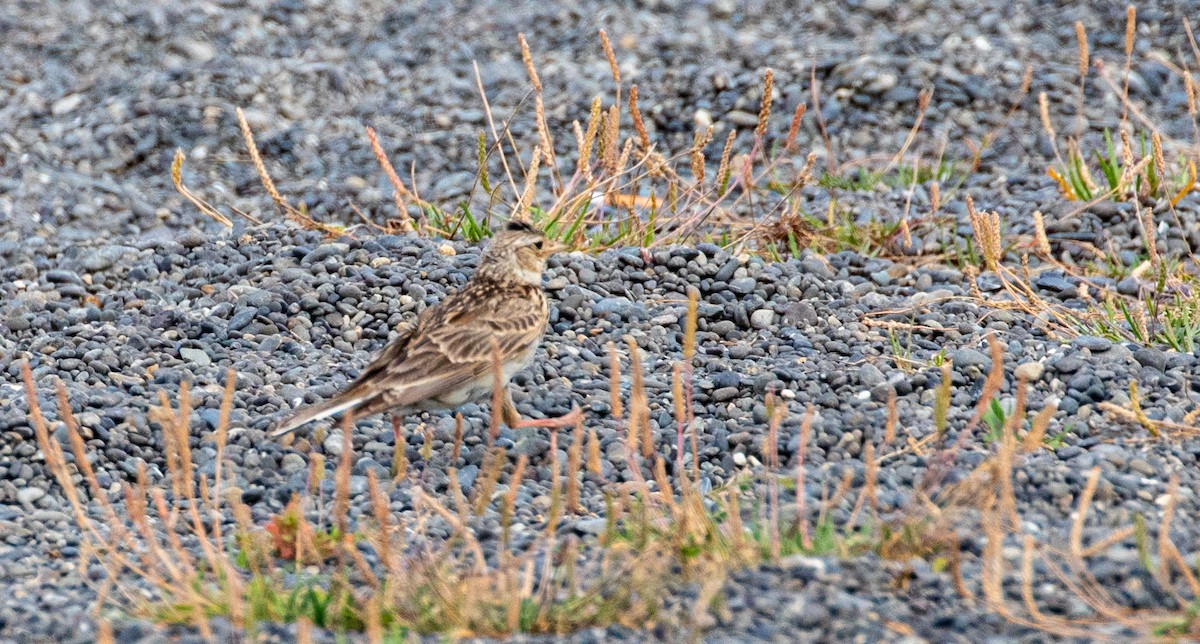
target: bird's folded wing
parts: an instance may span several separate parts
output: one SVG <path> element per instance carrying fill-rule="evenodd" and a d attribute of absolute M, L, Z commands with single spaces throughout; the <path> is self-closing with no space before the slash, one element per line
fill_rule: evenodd
<path fill-rule="evenodd" d="M 527 352 L 543 333 L 544 314 L 526 298 L 490 298 L 484 302 L 468 301 L 452 296 L 444 304 L 422 316 L 412 333 L 393 342 L 366 369 L 350 389 L 359 390 L 369 397 L 384 396 L 389 407 L 411 405 L 440 394 L 454 391 L 490 371 L 493 363 L 493 340 L 499 349 L 503 363 Z M 460 291 L 456 296 L 471 296 L 468 291 Z"/>

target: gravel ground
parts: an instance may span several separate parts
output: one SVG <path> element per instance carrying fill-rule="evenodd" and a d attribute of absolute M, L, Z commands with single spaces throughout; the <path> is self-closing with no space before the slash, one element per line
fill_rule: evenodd
<path fill-rule="evenodd" d="M 264 433 L 284 410 L 329 394 L 352 378 L 395 327 L 466 280 L 479 254 L 470 244 L 367 234 L 332 241 L 278 222 L 227 233 L 179 199 L 167 171 L 176 146 L 188 153 L 185 181 L 216 203 L 277 220 L 244 153 L 231 108 L 243 106 L 280 188 L 322 219 L 352 222 L 347 203 L 382 219 L 391 200 L 361 130 L 376 126 L 400 169 L 412 166 L 424 197 L 452 204 L 470 191 L 476 164 L 474 138 L 484 125 L 470 64 L 477 59 L 497 115 L 509 114 L 528 90 L 514 34 L 527 32 L 545 84 L 551 129 L 562 133 L 612 81 L 593 32 L 603 26 L 613 35 L 624 80 L 638 83 L 651 134 L 666 150 L 685 150 L 698 119 L 752 131 L 763 67 L 775 68 L 780 114 L 807 97 L 810 66 L 822 84 L 823 109 L 840 161 L 895 153 L 913 122 L 918 90 L 936 88 L 921 147 L 1000 134 L 962 190 L 1022 233 L 1033 210 L 1044 211 L 1056 253 L 1068 257 L 1110 243 L 1132 264 L 1142 244 L 1130 210 L 1104 204 L 1076 213 L 1043 172 L 1052 156 L 1031 99 L 1006 119 L 1026 64 L 1035 65 L 1032 92 L 1047 91 L 1061 131 L 1069 131 L 1075 111 L 1074 20 L 1088 26 L 1093 53 L 1111 63 L 1123 57 L 1124 8 L 1023 2 L 1005 8 L 965 1 L 822 3 L 803 14 L 729 2 L 495 6 L 492 2 L 402 8 L 391 2 L 182 2 L 146 6 L 121 1 L 0 5 L 0 124 L 0 520 L 0 640 L 89 642 L 92 593 L 77 570 L 78 537 L 37 451 L 18 375 L 26 356 L 45 395 L 54 376 L 65 381 L 105 488 L 130 479 L 139 459 L 164 471 L 161 437 L 144 419 L 159 392 L 194 383 L 196 442 L 214 428 L 225 369 L 240 374 L 229 457 L 242 496 L 262 522 L 302 486 L 307 451 L 337 452 L 338 434 L 321 445 L 273 443 Z M 763 440 L 765 390 L 780 391 L 793 412 L 779 440 L 793 454 L 804 404 L 818 409 L 810 453 L 809 504 L 859 461 L 864 439 L 879 440 L 889 394 L 896 392 L 901 427 L 929 432 L 938 369 L 897 369 L 887 331 L 865 321 L 887 317 L 920 325 L 909 341 L 912 359 L 954 358 L 950 438 L 966 424 L 990 364 L 984 336 L 994 330 L 1005 344 L 1006 396 L 1018 366 L 1034 376 L 1030 408 L 1059 401 L 1050 434 L 1064 433 L 1064 447 L 1031 454 L 1017 464 L 1016 491 L 1027 531 L 1044 540 L 1062 539 L 1089 468 L 1103 471 L 1086 533 L 1099 536 L 1141 514 L 1156 525 L 1169 476 L 1182 480 L 1173 538 L 1188 560 L 1199 550 L 1197 440 L 1152 441 L 1096 411 L 1103 400 L 1127 406 L 1130 381 L 1137 379 L 1147 416 L 1179 422 L 1200 397 L 1200 357 L 1090 337 L 1057 340 L 1037 318 L 980 306 L 957 269 L 900 265 L 847 252 L 772 263 L 704 246 L 559 256 L 545 283 L 555 305 L 542 361 L 515 380 L 517 407 L 528 416 L 559 414 L 580 403 L 601 437 L 607 480 L 628 476 L 608 407 L 606 343 L 631 334 L 646 354 L 652 423 L 663 446 L 673 445 L 669 371 L 679 355 L 686 290 L 697 287 L 702 296 L 696 388 L 703 478 L 715 488 L 743 470 Z M 793 558 L 737 573 L 725 589 L 727 608 L 704 633 L 712 641 L 901 640 L 909 634 L 880 620 L 896 621 L 924 640 L 1047 639 L 959 598 L 948 576 L 922 562 Z M 1180 20 L 1188 3 L 1163 2 L 1138 8 L 1142 25 L 1131 95 L 1169 138 L 1191 137 L 1182 84 L 1145 53 L 1187 47 Z M 1171 608 L 1170 599 L 1151 591 L 1132 547 L 1119 546 L 1093 562 L 1097 578 L 1132 607 Z M 451 464 L 468 490 L 482 460 L 482 425 L 474 420 L 459 461 L 451 462 L 452 420 L 434 416 L 434 456 L 424 484 L 441 493 Z M 394 442 L 382 419 L 371 419 L 355 434 L 355 513 L 363 509 L 366 470 L 390 463 Z M 888 462 L 879 480 L 882 509 L 905 508 L 932 459 L 909 454 Z M 1160 249 L 1200 248 L 1199 200 L 1192 194 L 1159 231 Z M 837 195 L 863 220 L 894 215 L 905 206 L 901 190 L 882 189 Z M 517 521 L 532 531 L 548 492 L 548 468 L 536 467 L 520 492 Z M 1091 84 L 1086 140 L 1093 140 L 1120 115 L 1101 83 Z M 1047 298 L 1078 305 L 1079 280 L 1046 270 L 1034 282 Z M 542 434 L 503 432 L 501 443 L 544 463 L 549 444 Z M 948 466 L 950 479 L 964 476 L 989 453 L 975 436 Z M 1064 589 L 1039 585 L 1039 601 L 1069 616 L 1083 609 Z M 161 641 L 165 635 L 136 622 L 123 627 L 119 641 Z M 578 635 L 579 641 L 673 636 L 612 630 Z M 589 512 L 603 509 L 601 489 L 589 480 L 582 490 Z M 944 196 L 945 208 L 969 232 L 961 199 Z M 596 525 L 579 516 L 563 528 L 585 535 Z M 814 187 L 805 194 L 817 212 L 830 196 Z M 203 472 L 215 456 L 204 442 L 195 456 Z M 919 243 L 938 249 L 946 231 L 930 231 Z M 528 141 L 531 118 L 514 122 L 514 136 Z M 983 539 L 965 534 L 964 550 L 979 553 Z M 409 510 L 408 493 L 398 490 L 392 508 Z M 801 139 L 823 150 L 811 122 Z M 978 286 L 989 294 L 998 286 L 984 274 Z M 1137 280 L 1114 285 L 1136 293 Z M 919 188 L 913 207 L 928 207 Z"/>

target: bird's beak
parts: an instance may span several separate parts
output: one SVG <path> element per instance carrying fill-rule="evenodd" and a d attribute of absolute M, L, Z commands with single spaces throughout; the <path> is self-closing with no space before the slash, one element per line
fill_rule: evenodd
<path fill-rule="evenodd" d="M 551 239 L 547 241 L 546 248 L 549 256 L 551 255 L 572 250 L 572 245 L 555 240 Z"/>

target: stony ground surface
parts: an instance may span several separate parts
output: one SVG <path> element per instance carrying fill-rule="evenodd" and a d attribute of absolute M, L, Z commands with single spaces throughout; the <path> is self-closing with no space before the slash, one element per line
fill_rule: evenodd
<path fill-rule="evenodd" d="M 823 3 L 806 12 L 718 0 L 706 3 L 646 2 L 635 7 L 583 2 L 498 7 L 492 2 L 403 6 L 390 2 L 9 3 L 0 8 L 0 123 L 0 349 L 0 576 L 9 590 L 0 601 L 0 638 L 15 641 L 89 641 L 91 591 L 76 566 L 79 537 L 37 451 L 19 378 L 20 361 L 29 358 L 48 408 L 53 377 L 65 381 L 105 488 L 130 479 L 139 459 L 163 471 L 162 436 L 144 419 L 160 390 L 174 395 L 183 379 L 194 383 L 197 466 L 212 468 L 213 453 L 201 439 L 213 429 L 225 370 L 239 376 L 229 459 L 243 498 L 262 521 L 302 485 L 309 450 L 337 453 L 338 434 L 321 444 L 271 442 L 264 433 L 284 410 L 329 394 L 352 377 L 395 327 L 467 279 L 478 253 L 470 244 L 369 234 L 331 240 L 278 222 L 228 233 L 180 200 L 167 172 L 175 147 L 187 152 L 186 181 L 213 202 L 278 221 L 245 156 L 232 108 L 243 106 L 279 186 L 320 219 L 352 223 L 351 202 L 380 220 L 395 213 L 361 128 L 376 126 L 399 168 L 415 167 L 415 184 L 427 199 L 455 204 L 475 183 L 475 136 L 485 126 L 470 63 L 476 60 L 498 117 L 513 111 L 529 91 L 515 36 L 527 33 L 545 84 L 551 129 L 563 133 L 612 82 L 594 31 L 612 33 L 625 82 L 638 82 L 650 132 L 666 150 L 685 151 L 697 121 L 752 132 L 763 67 L 775 68 L 780 113 L 808 97 L 810 72 L 821 82 L 823 111 L 839 162 L 896 152 L 914 121 L 917 91 L 930 85 L 936 92 L 917 148 L 965 157 L 964 142 L 997 133 L 976 174 L 942 198 L 958 225 L 917 232 L 926 250 L 968 233 L 962 194 L 1002 214 L 1011 232 L 1029 231 L 1029 212 L 1045 211 L 1056 253 L 1067 257 L 1110 244 L 1132 265 L 1143 244 L 1129 210 L 1104 204 L 1075 213 L 1043 172 L 1052 156 L 1030 97 L 1008 118 L 1026 64 L 1034 66 L 1032 93 L 1046 91 L 1061 132 L 1075 128 L 1075 19 L 1087 25 L 1094 55 L 1119 68 L 1125 8 L 1018 2 L 1016 8 L 962 1 Z M 1032 376 L 1030 408 L 1059 401 L 1050 432 L 1063 442 L 1017 463 L 1016 492 L 1028 531 L 1044 540 L 1063 539 L 1088 469 L 1100 465 L 1103 474 L 1087 529 L 1089 540 L 1142 515 L 1155 524 L 1169 477 L 1182 479 L 1173 537 L 1189 561 L 1200 548 L 1195 490 L 1200 441 L 1156 440 L 1097 411 L 1100 401 L 1128 405 L 1129 382 L 1137 380 L 1149 417 L 1180 422 L 1200 397 L 1199 356 L 1086 336 L 1063 341 L 1031 315 L 993 309 L 972 298 L 961 271 L 939 266 L 914 267 L 848 252 L 774 262 L 698 247 L 562 255 L 553 261 L 546 285 L 555 305 L 542 361 L 516 381 L 518 407 L 528 416 L 558 414 L 579 403 L 601 435 L 608 481 L 628 476 L 608 404 L 606 343 L 632 335 L 646 356 L 652 423 L 663 445 L 673 445 L 669 369 L 680 356 L 680 323 L 689 287 L 702 294 L 696 389 L 703 478 L 715 488 L 753 465 L 766 424 L 765 391 L 780 391 L 793 411 L 779 442 L 792 455 L 804 404 L 818 410 L 810 452 L 809 504 L 860 462 L 864 440 L 880 441 L 889 393 L 897 394 L 900 426 L 918 438 L 930 432 L 937 368 L 897 366 L 892 339 L 873 319 L 917 324 L 898 338 L 908 358 L 927 365 L 942 353 L 954 359 L 950 438 L 964 428 L 990 365 L 984 336 L 995 331 L 1005 345 L 1006 397 L 1018 366 Z M 793 558 L 736 574 L 705 637 L 717 641 L 1045 639 L 957 596 L 949 577 L 922 562 Z M 1182 83 L 1146 54 L 1187 48 L 1177 4 L 1144 5 L 1131 95 L 1168 137 L 1191 137 Z M 414 436 L 408 447 L 428 489 L 444 493 L 451 464 L 468 490 L 480 470 L 483 410 L 465 409 L 472 424 L 459 462 L 451 462 L 452 421 L 434 416 L 434 457 L 424 464 Z M 1131 607 L 1173 607 L 1151 584 L 1127 542 L 1095 561 L 1095 576 Z M 879 475 L 883 510 L 903 509 L 932 463 L 909 453 L 890 461 Z M 352 490 L 363 491 L 367 469 L 387 467 L 395 446 L 390 429 L 375 419 L 360 423 Z M 902 190 L 881 187 L 835 195 L 862 219 L 894 217 L 906 204 Z M 1160 229 L 1160 248 L 1175 252 L 1200 245 L 1195 194 Z M 538 467 L 520 491 L 518 522 L 532 532 L 548 496 L 548 468 Z M 1089 141 L 1117 121 L 1119 110 L 1103 82 L 1092 81 L 1085 116 Z M 1052 301 L 1079 304 L 1079 281 L 1048 269 L 1034 283 Z M 947 468 L 950 480 L 972 470 L 991 449 L 975 430 Z M 594 533 L 603 491 L 590 480 L 584 486 L 585 516 L 570 518 L 563 530 Z M 1078 599 L 1051 583 L 1036 589 L 1043 606 L 1063 615 L 1086 615 Z M 501 443 L 544 463 L 549 445 L 542 435 L 504 432 Z M 578 635 L 580 641 L 674 636 L 612 630 Z M 143 624 L 129 624 L 119 641 L 166 637 Z M 513 135 L 527 142 L 533 122 L 524 108 Z M 811 118 L 801 140 L 825 156 Z M 805 195 L 818 213 L 831 193 L 812 187 Z M 409 492 L 396 490 L 393 509 L 409 509 Z M 979 553 L 980 536 L 964 534 L 964 549 Z M 1140 283 L 1113 278 L 1109 284 L 1136 293 Z M 913 207 L 929 207 L 918 188 Z"/>

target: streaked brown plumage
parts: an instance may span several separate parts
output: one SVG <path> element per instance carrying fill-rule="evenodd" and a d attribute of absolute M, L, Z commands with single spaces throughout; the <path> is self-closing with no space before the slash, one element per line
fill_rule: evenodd
<path fill-rule="evenodd" d="M 282 435 L 312 421 L 349 411 L 357 418 L 391 410 L 403 414 L 454 408 L 468 402 L 488 399 L 494 389 L 493 346 L 499 347 L 502 366 L 502 383 L 506 386 L 512 375 L 530 363 L 544 334 L 548 317 L 548 305 L 540 283 L 548 257 L 567 248 L 523 222 L 512 222 L 497 234 L 482 256 L 474 277 L 461 289 L 425 311 L 378 355 L 345 390 L 327 401 L 301 410 L 281 423 L 272 435 Z M 503 416 L 507 424 L 514 426 L 543 425 L 547 423 L 520 420 L 505 389 Z"/>

